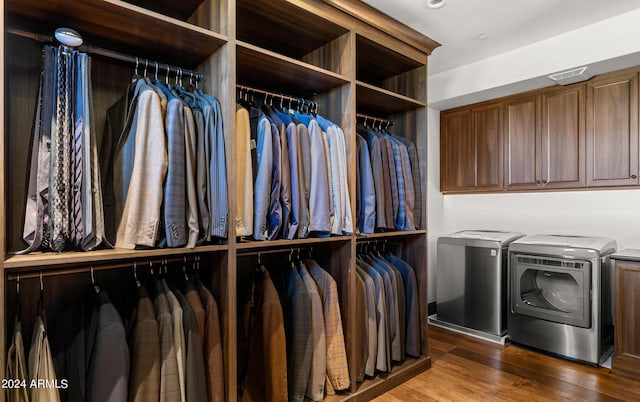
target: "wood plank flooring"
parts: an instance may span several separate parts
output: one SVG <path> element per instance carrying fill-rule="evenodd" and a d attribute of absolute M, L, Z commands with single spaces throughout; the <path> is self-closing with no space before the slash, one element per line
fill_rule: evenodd
<path fill-rule="evenodd" d="M 611 370 L 568 361 L 512 345 L 502 346 L 429 325 L 429 340 L 432 368 L 374 400 L 378 402 L 475 401 L 640 401 L 640 383 L 610 374 Z"/>

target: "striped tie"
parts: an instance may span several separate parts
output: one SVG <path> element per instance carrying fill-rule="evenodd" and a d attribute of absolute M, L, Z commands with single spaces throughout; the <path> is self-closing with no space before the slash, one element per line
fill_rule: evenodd
<path fill-rule="evenodd" d="M 80 55 L 76 51 L 73 58 L 74 64 L 73 69 L 76 74 L 74 74 L 76 83 L 75 110 L 75 124 L 74 143 L 73 166 L 73 215 L 72 215 L 74 239 L 74 245 L 78 247 L 82 247 L 84 240 L 84 232 L 82 202 L 83 153 L 83 128 L 84 124 L 83 119 L 83 90 L 82 86 L 83 82 L 77 73 L 81 70 L 81 62 Z"/>

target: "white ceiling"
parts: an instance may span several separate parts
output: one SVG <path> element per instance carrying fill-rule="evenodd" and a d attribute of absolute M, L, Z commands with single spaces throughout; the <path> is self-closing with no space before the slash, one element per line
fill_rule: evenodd
<path fill-rule="evenodd" d="M 446 5 L 439 9 L 430 9 L 426 7 L 427 0 L 364 0 L 365 2 L 435 40 L 443 45 L 434 51 L 429 60 L 429 73 L 433 74 L 444 71 L 480 60 L 561 34 L 636 9 L 640 8 L 640 0 L 446 0 Z M 489 38 L 485 40 L 475 39 L 478 34 L 488 34 Z"/>

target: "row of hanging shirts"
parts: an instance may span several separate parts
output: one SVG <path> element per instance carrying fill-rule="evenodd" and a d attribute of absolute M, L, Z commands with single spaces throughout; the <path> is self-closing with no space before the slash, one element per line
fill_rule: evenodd
<path fill-rule="evenodd" d="M 285 108 L 283 95 L 279 107 L 273 104 L 274 96 L 268 102 L 266 94 L 263 104 L 257 104 L 253 95 L 249 101 L 247 94 L 254 90 L 244 90 L 244 96 L 240 95 L 236 113 L 236 200 L 236 235 L 254 240 L 288 239 L 348 234 L 353 232 L 353 222 L 351 214 L 347 175 L 346 142 L 343 130 L 336 124 L 318 114 L 318 103 L 289 98 L 289 108 Z M 291 109 L 292 100 L 297 104 L 297 109 Z"/>
<path fill-rule="evenodd" d="M 418 229 L 422 218 L 422 185 L 420 171 L 420 161 L 416 145 L 407 138 L 412 133 L 406 133 L 402 136 L 391 134 L 388 123 L 383 129 L 382 123 L 368 125 L 366 117 L 363 123 L 357 124 L 356 147 L 357 160 L 356 175 L 356 225 L 360 233 L 365 234 L 387 231 L 408 231 Z"/>

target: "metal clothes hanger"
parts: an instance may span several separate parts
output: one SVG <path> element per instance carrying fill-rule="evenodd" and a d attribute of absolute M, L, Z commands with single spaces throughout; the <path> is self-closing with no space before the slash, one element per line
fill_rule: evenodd
<path fill-rule="evenodd" d="M 90 265 L 90 271 L 91 283 L 96 293 L 96 294 L 100 293 L 100 288 L 96 283 L 94 275 L 94 270 L 92 265 Z"/>
<path fill-rule="evenodd" d="M 189 279 L 189 277 L 187 273 L 186 266 L 186 256 L 183 256 L 183 266 L 182 268 L 185 280 L 186 281 L 190 280 Z"/>
<path fill-rule="evenodd" d="M 133 272 L 135 283 L 137 288 L 141 288 L 141 283 L 138 278 L 137 273 L 137 264 L 134 260 L 133 265 Z"/>

